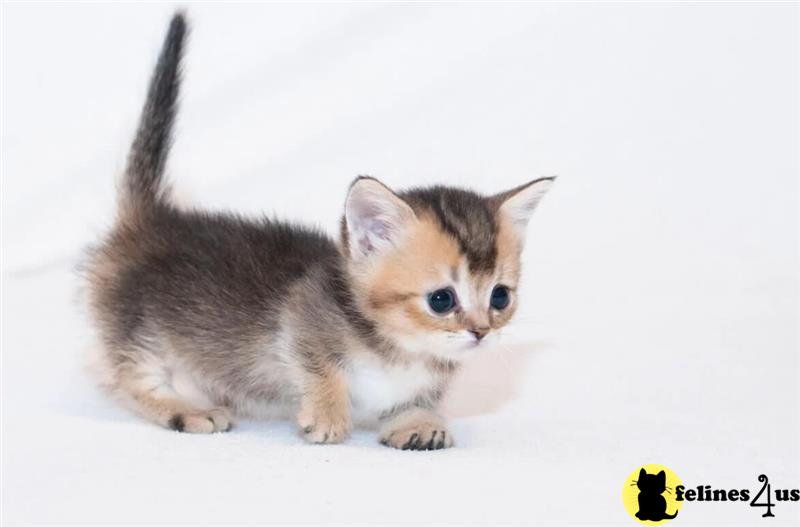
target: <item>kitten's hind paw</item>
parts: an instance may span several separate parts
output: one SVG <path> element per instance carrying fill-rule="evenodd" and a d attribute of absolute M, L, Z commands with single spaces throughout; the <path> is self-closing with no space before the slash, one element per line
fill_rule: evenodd
<path fill-rule="evenodd" d="M 233 423 L 229 413 L 226 410 L 219 408 L 207 410 L 201 410 L 189 412 L 176 413 L 171 417 L 167 423 L 167 427 L 180 432 L 201 433 L 228 432 L 232 427 Z"/>

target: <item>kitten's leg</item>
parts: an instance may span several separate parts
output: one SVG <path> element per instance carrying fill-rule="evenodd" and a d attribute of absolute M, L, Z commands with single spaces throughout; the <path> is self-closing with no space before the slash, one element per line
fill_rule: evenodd
<path fill-rule="evenodd" d="M 145 365 L 140 364 L 128 365 L 119 368 L 116 373 L 116 391 L 142 416 L 164 427 L 181 432 L 202 433 L 210 433 L 230 430 L 233 424 L 229 412 L 222 408 L 203 409 L 184 401 L 172 387 L 169 372 L 163 365 L 149 363 Z"/>
<path fill-rule="evenodd" d="M 430 410 L 418 407 L 413 407 L 390 418 L 380 429 L 379 436 L 381 444 L 404 450 L 432 450 L 452 447 L 454 443 L 452 435 L 447 429 L 444 419 Z"/>
<path fill-rule="evenodd" d="M 303 392 L 297 422 L 306 440 L 312 443 L 338 443 L 344 440 L 349 433 L 351 426 L 349 394 L 346 379 L 343 372 L 337 367 L 331 365 L 313 373 L 309 371 L 304 372 L 303 379 Z"/>

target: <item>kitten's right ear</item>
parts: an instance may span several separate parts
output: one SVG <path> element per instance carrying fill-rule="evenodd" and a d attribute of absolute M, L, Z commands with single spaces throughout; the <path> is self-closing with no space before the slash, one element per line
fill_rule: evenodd
<path fill-rule="evenodd" d="M 416 219 L 416 215 L 408 204 L 378 180 L 370 177 L 359 177 L 351 185 L 345 202 L 345 218 L 350 256 L 355 259 L 363 259 L 382 252 L 396 244 L 402 236 L 409 224 Z"/>
<path fill-rule="evenodd" d="M 508 219 L 520 238 L 524 238 L 524 231 L 533 212 L 542 198 L 551 187 L 555 180 L 555 176 L 540 178 L 506 192 L 494 196 L 489 199 L 498 207 L 500 214 Z"/>
<path fill-rule="evenodd" d="M 644 468 L 642 468 L 640 470 L 639 477 L 640 481 L 645 475 L 646 477 L 647 473 Z"/>

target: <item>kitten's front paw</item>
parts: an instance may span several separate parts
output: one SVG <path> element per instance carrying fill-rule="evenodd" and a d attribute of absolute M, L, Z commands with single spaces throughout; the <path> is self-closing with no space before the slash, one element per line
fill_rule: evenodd
<path fill-rule="evenodd" d="M 424 425 L 424 426 L 396 431 L 380 439 L 381 444 L 395 448 L 405 450 L 436 450 L 453 447 L 454 442 L 452 436 L 444 427 L 435 427 Z"/>
<path fill-rule="evenodd" d="M 201 433 L 228 432 L 232 427 L 233 423 L 229 413 L 225 409 L 219 408 L 214 409 L 177 413 L 172 416 L 167 423 L 167 427 L 180 432 Z"/>
<path fill-rule="evenodd" d="M 424 411 L 416 412 L 412 411 L 408 416 L 401 415 L 382 431 L 380 437 L 381 444 L 404 450 L 435 450 L 452 447 L 454 443 L 452 435 L 441 420 L 435 416 Z"/>
<path fill-rule="evenodd" d="M 348 412 L 343 409 L 339 410 L 332 408 L 327 408 L 324 410 L 316 409 L 309 406 L 302 409 L 297 420 L 304 437 L 308 442 L 317 444 L 334 443 L 340 443 L 348 436 L 350 429 L 350 420 Z"/>

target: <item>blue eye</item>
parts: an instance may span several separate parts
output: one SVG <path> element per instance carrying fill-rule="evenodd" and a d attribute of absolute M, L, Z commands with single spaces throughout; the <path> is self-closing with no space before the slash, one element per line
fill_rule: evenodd
<path fill-rule="evenodd" d="M 430 307 L 435 313 L 443 314 L 452 310 L 455 306 L 455 294 L 449 289 L 439 289 L 428 295 L 428 303 Z"/>
<path fill-rule="evenodd" d="M 510 297 L 508 288 L 501 285 L 497 285 L 493 290 L 491 296 L 490 304 L 492 308 L 499 310 L 503 310 L 509 305 L 510 301 Z"/>

